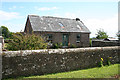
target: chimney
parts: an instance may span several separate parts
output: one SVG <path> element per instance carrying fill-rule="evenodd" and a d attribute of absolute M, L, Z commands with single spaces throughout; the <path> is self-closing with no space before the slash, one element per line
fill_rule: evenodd
<path fill-rule="evenodd" d="M 76 18 L 76 21 L 80 21 L 80 19 L 78 18 Z"/>

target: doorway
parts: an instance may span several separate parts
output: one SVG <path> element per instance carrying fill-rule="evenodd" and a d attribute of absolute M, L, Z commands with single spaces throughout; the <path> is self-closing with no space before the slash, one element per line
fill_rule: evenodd
<path fill-rule="evenodd" d="M 69 42 L 68 39 L 69 41 L 69 37 L 68 34 L 63 34 L 63 46 L 67 46 L 66 47 L 68 46 L 68 42 Z"/>

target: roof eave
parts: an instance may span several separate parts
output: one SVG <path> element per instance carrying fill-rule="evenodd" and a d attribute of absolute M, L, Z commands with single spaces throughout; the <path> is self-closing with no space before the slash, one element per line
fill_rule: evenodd
<path fill-rule="evenodd" d="M 63 31 L 33 31 L 36 32 L 65 32 Z M 90 35 L 91 32 L 80 31 L 81 34 L 82 33 L 89 33 Z M 74 32 L 76 33 L 80 33 L 78 32 Z M 73 32 L 71 32 L 71 33 L 75 33 Z M 70 33 L 70 31 L 68 32 L 69 33 Z M 66 32 L 66 33 L 67 33 L 67 32 Z"/>

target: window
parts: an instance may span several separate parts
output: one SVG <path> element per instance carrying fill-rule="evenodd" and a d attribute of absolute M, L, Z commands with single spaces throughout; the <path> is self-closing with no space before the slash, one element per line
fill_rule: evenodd
<path fill-rule="evenodd" d="M 77 34 L 76 39 L 77 37 L 77 41 L 75 42 L 79 43 L 80 41 L 80 34 Z"/>
<path fill-rule="evenodd" d="M 80 25 L 77 25 L 77 28 L 81 30 L 81 29 Z"/>
<path fill-rule="evenodd" d="M 47 34 L 47 38 L 48 42 L 51 41 L 52 43 L 52 34 Z"/>
<path fill-rule="evenodd" d="M 63 28 L 64 28 L 64 25 L 61 23 L 58 24 Z"/>

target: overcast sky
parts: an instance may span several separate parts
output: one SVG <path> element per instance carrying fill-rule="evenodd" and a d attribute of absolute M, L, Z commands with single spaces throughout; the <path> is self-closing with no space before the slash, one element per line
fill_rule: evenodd
<path fill-rule="evenodd" d="M 118 1 L 116 0 L 104 0 L 104 3 L 103 0 L 97 0 L 95 3 L 95 0 L 92 0 L 88 2 L 88 0 L 69 0 L 71 1 L 66 0 L 66 3 L 65 0 L 57 1 L 59 0 L 51 0 L 51 2 L 47 0 L 45 1 L 40 0 L 35 2 L 33 0 L 29 0 L 29 3 L 28 0 L 2 0 L 0 3 L 0 26 L 3 25 L 8 27 L 11 32 L 17 32 L 22 31 L 24 30 L 27 17 L 30 14 L 35 14 L 41 16 L 49 16 L 62 17 L 74 19 L 76 18 L 80 18 L 80 19 L 88 28 L 91 32 L 90 38 L 91 37 L 95 37 L 98 29 L 102 28 L 110 37 L 115 37 L 118 30 Z"/>

